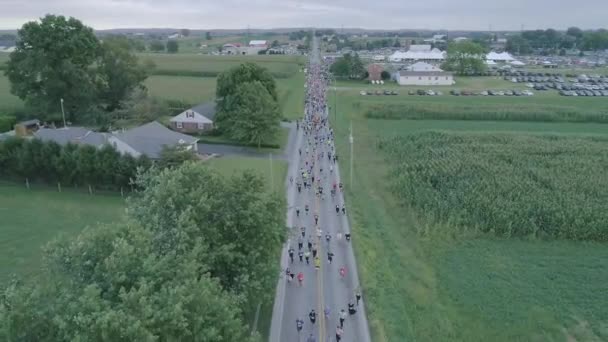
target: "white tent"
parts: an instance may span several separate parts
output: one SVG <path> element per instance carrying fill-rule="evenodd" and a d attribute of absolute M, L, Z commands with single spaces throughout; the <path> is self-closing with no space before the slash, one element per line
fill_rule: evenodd
<path fill-rule="evenodd" d="M 509 62 L 515 60 L 508 52 L 497 53 L 493 51 L 486 55 L 486 60 L 491 60 L 497 62 Z"/>
<path fill-rule="evenodd" d="M 522 62 L 517 60 L 514 60 L 510 62 L 511 65 L 518 66 L 523 66 L 526 64 Z"/>
<path fill-rule="evenodd" d="M 492 60 L 487 60 L 485 61 L 486 65 L 497 65 L 497 63 Z"/>

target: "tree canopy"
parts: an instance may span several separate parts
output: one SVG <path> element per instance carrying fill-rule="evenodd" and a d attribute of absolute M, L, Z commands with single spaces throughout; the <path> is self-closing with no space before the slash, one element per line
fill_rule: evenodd
<path fill-rule="evenodd" d="M 177 41 L 175 40 L 169 40 L 166 45 L 166 49 L 168 53 L 177 53 L 179 49 L 179 46 Z"/>
<path fill-rule="evenodd" d="M 552 29 L 523 31 L 520 35 L 514 35 L 509 38 L 507 43 L 506 50 L 510 52 L 523 54 L 531 52 L 532 49 L 540 50 L 541 53 L 554 53 L 561 49 L 577 49 L 595 51 L 608 49 L 608 31 L 603 29 L 584 31 L 577 27 L 570 27 L 564 32 Z"/>
<path fill-rule="evenodd" d="M 60 99 L 64 98 L 66 106 L 65 110 L 70 120 L 74 120 L 77 112 L 87 109 L 92 105 L 95 99 L 95 73 L 89 68 L 97 59 L 100 48 L 99 43 L 92 29 L 83 25 L 79 20 L 72 18 L 67 19 L 63 16 L 47 15 L 38 22 L 34 21 L 26 23 L 18 32 L 19 38 L 16 45 L 16 50 L 11 53 L 6 73 L 11 83 L 11 92 L 29 104 L 49 112 L 60 112 Z"/>
<path fill-rule="evenodd" d="M 228 178 L 199 163 L 188 162 L 173 169 L 153 170 L 140 175 L 136 184 L 141 192 L 129 200 L 127 216 L 121 223 L 101 225 L 86 229 L 74 238 L 64 238 L 51 243 L 45 249 L 45 266 L 36 282 L 15 282 L 3 290 L 0 302 L 0 340 L 15 341 L 191 341 L 212 342 L 253 341 L 257 336 L 250 336 L 245 320 L 245 312 L 263 300 L 269 300 L 278 269 L 276 257 L 284 237 L 284 206 L 279 197 L 266 192 L 261 178 L 248 172 Z"/>
<path fill-rule="evenodd" d="M 358 54 L 350 55 L 352 54 L 348 53 L 339 58 L 330 66 L 330 70 L 335 76 L 345 78 L 361 79 L 365 77 L 366 70 Z"/>
<path fill-rule="evenodd" d="M 245 63 L 222 73 L 218 76 L 216 94 L 217 111 L 215 122 L 217 129 L 237 141 L 250 144 L 254 143 L 260 146 L 261 142 L 272 138 L 277 134 L 281 117 L 277 100 L 276 82 L 268 70 L 253 63 Z"/>
<path fill-rule="evenodd" d="M 235 140 L 251 144 L 255 144 L 260 148 L 262 141 L 268 141 L 274 137 L 280 128 L 280 122 L 281 116 L 277 102 L 274 101 L 262 83 L 258 81 L 244 83 L 238 86 L 234 95 L 228 98 L 226 110 L 231 115 L 224 115 L 220 117 L 220 125 L 225 128 L 226 133 Z"/>
<path fill-rule="evenodd" d="M 65 112 L 70 121 L 83 121 L 87 113 L 97 108 L 104 108 L 107 112 L 118 108 L 121 104 L 136 87 L 140 86 L 147 76 L 144 68 L 139 65 L 137 57 L 132 54 L 133 44 L 124 37 L 106 37 L 102 43 L 95 36 L 93 30 L 74 18 L 67 19 L 62 16 L 48 15 L 38 21 L 28 22 L 18 31 L 18 39 L 15 51 L 11 53 L 7 68 L 5 72 L 11 84 L 11 92 L 22 99 L 30 106 L 39 111 L 41 120 L 53 119 L 56 113 L 61 113 L 61 99 L 63 99 Z"/>
<path fill-rule="evenodd" d="M 478 74 L 484 71 L 486 67 L 485 62 L 485 52 L 483 47 L 471 41 L 464 41 L 460 42 L 455 42 L 450 44 L 447 51 L 447 58 L 445 62 L 442 66 L 445 70 L 453 71 L 461 75 L 465 75 Z"/>

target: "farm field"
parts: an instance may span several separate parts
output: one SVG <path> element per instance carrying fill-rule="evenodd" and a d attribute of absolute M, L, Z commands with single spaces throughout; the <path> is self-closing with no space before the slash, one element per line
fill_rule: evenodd
<path fill-rule="evenodd" d="M 170 71 L 207 72 L 221 72 L 245 62 L 251 62 L 267 68 L 270 72 L 290 75 L 298 71 L 303 60 L 300 56 L 279 56 L 275 55 L 267 56 L 220 56 L 189 54 L 164 54 L 142 53 L 137 55 L 142 61 L 149 60 L 153 61 L 156 66 L 156 70 Z"/>
<path fill-rule="evenodd" d="M 26 277 L 34 277 L 42 263 L 42 248 L 46 243 L 62 234 L 73 235 L 78 233 L 87 226 L 100 222 L 113 222 L 121 219 L 124 212 L 124 202 L 120 196 L 108 195 L 97 195 L 91 196 L 85 193 L 65 191 L 61 193 L 57 192 L 55 188 L 37 187 L 28 190 L 22 185 L 12 185 L 0 184 L 0 233 L 0 270 L 0 284 L 4 283 L 9 280 L 11 274 Z"/>
<path fill-rule="evenodd" d="M 568 240 L 547 241 L 523 238 L 499 239 L 492 234 L 481 234 L 471 231 L 473 236 L 440 233 L 426 237 L 418 233 L 420 229 L 450 229 L 451 223 L 433 224 L 418 210 L 398 200 L 391 188 L 393 183 L 388 180 L 392 163 L 386 161 L 387 155 L 377 150 L 378 142 L 386 138 L 403 137 L 430 130 L 450 132 L 510 132 L 515 135 L 538 133 L 568 137 L 585 134 L 608 137 L 608 129 L 603 124 L 437 120 L 373 120 L 365 117 L 365 109 L 370 102 L 398 101 L 389 97 L 363 98 L 354 91 L 339 91 L 337 120 L 331 115 L 337 135 L 338 153 L 342 156 L 341 173 L 347 187 L 347 204 L 351 209 L 351 223 L 370 321 L 373 341 L 417 340 L 422 341 L 527 341 L 532 340 L 555 341 L 599 341 L 608 339 L 608 309 L 598 303 L 608 302 L 608 293 L 602 289 L 608 276 L 606 243 L 580 242 Z M 354 134 L 354 189 L 348 185 L 349 163 L 348 127 L 352 123 Z M 422 98 L 421 102 L 439 100 Z M 509 177 L 508 172 L 498 177 Z M 600 103 L 589 102 L 600 107 Z"/>

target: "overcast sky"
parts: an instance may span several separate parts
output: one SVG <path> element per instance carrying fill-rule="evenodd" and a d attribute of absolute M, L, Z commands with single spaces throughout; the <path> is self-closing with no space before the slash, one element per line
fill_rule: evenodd
<path fill-rule="evenodd" d="M 49 13 L 73 16 L 96 29 L 123 28 L 181 28 L 204 29 L 239 28 L 318 27 L 357 27 L 373 29 L 397 29 L 402 28 L 488 30 L 491 24 L 493 30 L 519 30 L 523 24 L 525 29 L 548 28 L 564 29 L 571 25 L 583 28 L 598 28 L 607 26 L 608 0 L 562 1 L 558 0 L 348 0 L 0 0 L 0 29 L 17 29 L 25 22 L 34 20 Z"/>

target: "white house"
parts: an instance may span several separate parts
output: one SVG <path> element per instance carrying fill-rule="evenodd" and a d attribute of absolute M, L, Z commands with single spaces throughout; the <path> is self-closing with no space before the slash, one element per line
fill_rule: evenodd
<path fill-rule="evenodd" d="M 268 44 L 266 40 L 251 40 L 248 46 L 251 47 L 261 48 L 265 49 L 268 48 Z"/>
<path fill-rule="evenodd" d="M 400 71 L 397 76 L 397 83 L 400 85 L 411 85 L 430 86 L 453 85 L 454 83 L 453 74 L 449 72 L 437 71 Z"/>
<path fill-rule="evenodd" d="M 386 57 L 382 55 L 376 55 L 372 57 L 373 61 L 385 61 L 386 59 Z"/>
<path fill-rule="evenodd" d="M 407 67 L 408 72 L 409 71 L 413 71 L 420 72 L 427 71 L 425 72 L 436 71 L 443 71 L 438 67 L 437 66 L 424 62 L 417 62 Z"/>

